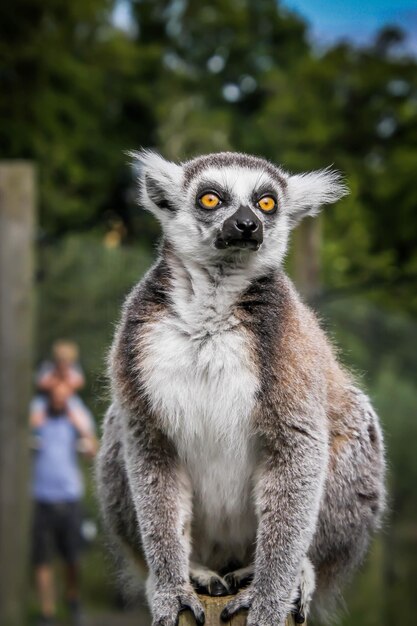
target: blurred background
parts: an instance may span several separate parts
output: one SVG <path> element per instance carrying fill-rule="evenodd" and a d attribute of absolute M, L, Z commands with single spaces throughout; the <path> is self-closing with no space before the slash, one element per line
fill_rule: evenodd
<path fill-rule="evenodd" d="M 392 626 L 400 621 L 413 623 L 417 573 L 417 245 L 417 8 L 410 0 L 335 0 L 331 3 L 315 0 L 122 0 L 17 0 L 0 4 L 0 205 L 21 184 L 17 178 L 5 193 L 1 169 L 22 160 L 30 179 L 24 205 L 38 207 L 28 231 L 33 248 L 27 267 L 34 269 L 34 302 L 23 293 L 21 307 L 33 330 L 16 334 L 20 362 L 34 371 L 49 355 L 52 342 L 65 337 L 80 345 L 81 363 L 87 383 L 81 395 L 99 425 L 107 402 L 105 358 L 124 297 L 153 261 L 159 229 L 155 220 L 136 207 L 134 175 L 124 151 L 148 146 L 175 160 L 218 150 L 240 150 L 264 156 L 294 173 L 333 165 L 344 173 L 352 194 L 314 220 L 308 220 L 294 233 L 287 269 L 340 348 L 341 359 L 354 370 L 372 398 L 383 421 L 389 460 L 390 509 L 385 526 L 360 574 L 345 595 L 346 609 L 341 615 L 342 626 Z M 91 480 L 91 463 L 82 461 L 87 484 L 86 517 L 99 531 L 84 553 L 82 590 L 89 625 L 150 624 L 145 612 L 120 614 L 111 561 L 106 554 Z M 24 504 L 27 490 L 23 477 L 8 487 L 11 480 L 3 475 L 0 500 L 4 546 L 18 519 L 28 517 Z M 28 595 L 21 591 L 5 626 L 24 626 L 33 622 L 37 602 L 30 585 Z M 1 310 L 14 288 L 10 281 L 1 283 L 0 317 L 3 346 L 1 368 L 5 393 L 9 363 L 15 353 Z M 18 249 L 3 241 L 2 276 L 23 261 Z M 0 590 L 13 569 L 27 562 L 27 548 L 22 548 L 16 558 L 0 564 Z M 12 415 L 4 403 L 1 416 L 3 457 L 11 450 L 13 434 L 5 420 Z M 27 419 L 20 408 L 17 439 L 22 447 Z M 32 581 L 28 564 L 25 579 Z"/>

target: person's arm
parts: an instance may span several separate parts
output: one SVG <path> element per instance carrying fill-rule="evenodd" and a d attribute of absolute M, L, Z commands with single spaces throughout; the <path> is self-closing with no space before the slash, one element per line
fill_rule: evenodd
<path fill-rule="evenodd" d="M 38 429 L 44 425 L 47 417 L 46 412 L 46 406 L 44 402 L 36 398 L 31 404 L 29 414 L 29 425 L 32 430 Z"/>
<path fill-rule="evenodd" d="M 51 362 L 43 362 L 40 366 L 36 374 L 36 386 L 39 391 L 48 393 L 55 385 L 59 382 L 56 375 L 56 370 L 54 366 Z"/>
<path fill-rule="evenodd" d="M 38 389 L 43 392 L 49 393 L 55 386 L 61 382 L 54 371 L 52 371 L 45 374 L 41 377 L 39 379 L 38 385 Z"/>
<path fill-rule="evenodd" d="M 92 421 L 88 412 L 84 407 L 81 402 L 70 401 L 68 403 L 68 418 L 76 430 L 82 441 L 82 450 L 87 456 L 94 457 L 97 452 L 98 446 L 98 442 L 92 425 Z"/>

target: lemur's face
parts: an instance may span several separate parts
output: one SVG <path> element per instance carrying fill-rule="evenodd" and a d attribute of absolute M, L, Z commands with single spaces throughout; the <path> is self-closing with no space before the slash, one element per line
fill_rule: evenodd
<path fill-rule="evenodd" d="M 180 245 L 182 249 L 188 249 L 192 243 L 192 255 L 200 257 L 236 261 L 243 261 L 254 255 L 265 258 L 270 250 L 275 258 L 281 255 L 285 249 L 289 230 L 286 216 L 282 208 L 285 201 L 285 179 L 273 170 L 269 172 L 259 167 L 246 167 L 236 164 L 223 164 L 221 168 L 213 164 L 198 170 L 185 167 L 183 185 L 183 199 L 178 207 L 178 220 L 175 227 L 176 231 L 171 230 L 172 223 L 168 228 L 172 239 Z"/>
<path fill-rule="evenodd" d="M 230 166 L 219 169 L 209 167 L 192 180 L 187 191 L 186 205 L 188 214 L 195 223 L 202 244 L 220 251 L 234 252 L 244 250 L 250 253 L 258 252 L 264 243 L 273 238 L 278 225 L 282 218 L 282 212 L 279 208 L 283 201 L 285 182 L 260 169 L 251 170 L 236 166 Z"/>
<path fill-rule="evenodd" d="M 290 228 L 305 214 L 316 212 L 321 202 L 332 201 L 343 195 L 344 190 L 333 172 L 319 172 L 302 176 L 290 176 L 265 160 L 236 153 L 220 153 L 200 157 L 181 165 L 171 164 L 155 154 L 146 152 L 136 155 L 142 164 L 142 203 L 160 219 L 165 236 L 177 252 L 187 258 L 205 263 L 222 261 L 239 262 L 255 258 L 262 264 L 279 265 L 285 252 Z"/>

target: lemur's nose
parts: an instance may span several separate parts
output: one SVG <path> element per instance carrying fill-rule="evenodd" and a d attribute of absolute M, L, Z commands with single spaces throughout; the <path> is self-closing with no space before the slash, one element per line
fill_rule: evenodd
<path fill-rule="evenodd" d="M 230 247 L 243 248 L 249 250 L 258 250 L 263 241 L 263 224 L 254 211 L 250 206 L 241 205 L 229 218 L 227 218 L 223 223 L 220 231 L 215 241 L 215 247 L 219 249 L 232 248 Z"/>
<path fill-rule="evenodd" d="M 235 224 L 237 229 L 245 234 L 247 233 L 249 234 L 257 231 L 259 227 L 260 226 L 251 219 L 239 219 L 241 220 L 237 220 Z"/>

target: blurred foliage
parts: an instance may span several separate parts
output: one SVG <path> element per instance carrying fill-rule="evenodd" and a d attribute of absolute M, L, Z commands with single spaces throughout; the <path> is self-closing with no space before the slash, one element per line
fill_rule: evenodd
<path fill-rule="evenodd" d="M 413 444 L 417 439 L 417 422 L 416 418 L 417 392 L 415 381 L 415 373 L 417 369 L 417 323 L 406 313 L 388 311 L 375 306 L 362 296 L 349 297 L 319 306 L 325 326 L 340 347 L 342 360 L 354 371 L 360 382 L 369 392 L 383 423 L 388 462 L 388 479 L 389 495 L 388 510 L 383 528 L 362 571 L 346 594 L 347 609 L 342 613 L 341 625 L 346 626 L 392 626 L 409 615 L 415 603 L 414 583 L 417 572 L 417 501 L 415 487 L 417 483 L 417 458 Z"/>

